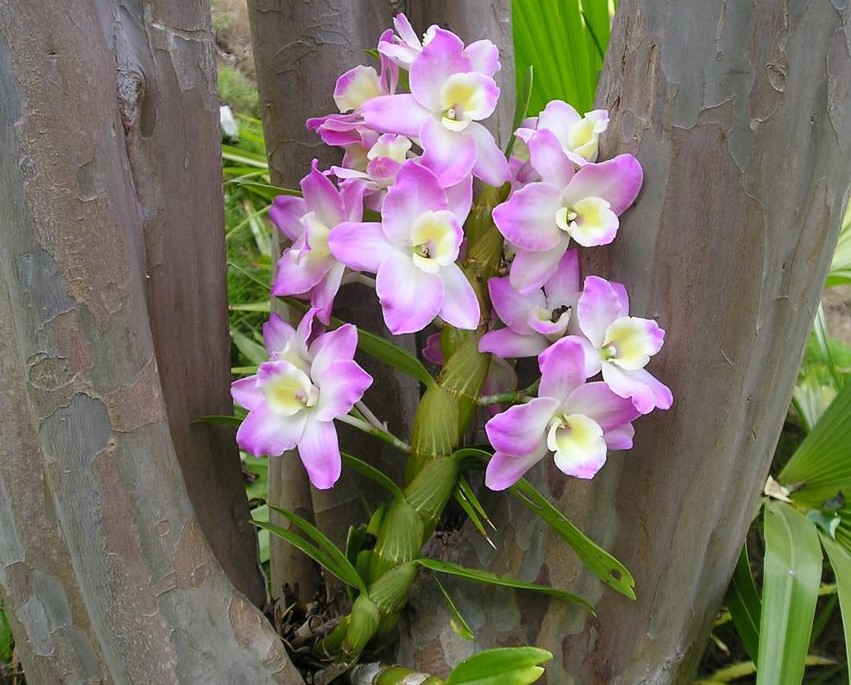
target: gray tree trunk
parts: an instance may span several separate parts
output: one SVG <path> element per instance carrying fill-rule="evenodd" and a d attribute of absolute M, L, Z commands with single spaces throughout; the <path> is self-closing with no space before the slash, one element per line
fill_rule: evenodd
<path fill-rule="evenodd" d="M 207 8 L 175 2 L 82 2 L 69 12 L 62 4 L 38 1 L 0 5 L 0 308 L 0 435 L 0 583 L 29 683 L 115 683 L 298 682 L 279 640 L 252 602 L 265 597 L 235 449 L 216 432 L 187 425 L 195 416 L 229 409 L 219 157 L 212 40 Z"/>
<path fill-rule="evenodd" d="M 555 584 L 597 601 L 596 618 L 568 606 L 509 592 L 470 593 L 456 584 L 454 594 L 484 644 L 531 643 L 550 649 L 556 657 L 548 672 L 549 684 L 663 685 L 690 682 L 744 539 L 782 424 L 845 206 L 851 167 L 851 65 L 846 10 L 837 3 L 711 2 L 672 6 L 657 0 L 621 0 L 598 94 L 598 103 L 613 113 L 605 153 L 634 152 L 645 167 L 646 180 L 636 206 L 626 215 L 617 241 L 609 251 L 595 251 L 588 266 L 628 285 L 634 314 L 656 318 L 667 331 L 666 348 L 650 368 L 674 390 L 674 408 L 639 421 L 634 450 L 613 456 L 592 483 L 564 479 L 552 466 L 539 467 L 533 478 L 581 528 L 617 555 L 636 576 L 638 601 L 628 601 L 589 577 L 562 543 L 515 502 L 506 507 L 500 497 L 486 501 L 500 528 L 496 553 L 466 528 L 454 552 L 456 560 Z M 470 649 L 449 631 L 445 616 L 423 623 L 437 597 L 418 594 L 416 631 L 402 657 L 417 656 L 421 665 L 458 658 Z"/>

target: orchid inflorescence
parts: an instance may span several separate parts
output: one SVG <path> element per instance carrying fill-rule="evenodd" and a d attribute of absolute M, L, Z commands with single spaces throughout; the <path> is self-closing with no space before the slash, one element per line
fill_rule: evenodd
<path fill-rule="evenodd" d="M 310 301 L 310 309 L 295 329 L 274 314 L 263 330 L 269 358 L 254 375 L 233 383 L 232 396 L 249 411 L 236 436 L 240 447 L 253 454 L 277 455 L 296 448 L 315 488 L 330 488 L 340 475 L 341 459 L 333 419 L 346 419 L 372 381 L 353 359 L 358 335 L 351 323 L 326 332 L 337 291 L 350 281 L 374 285 L 387 328 L 394 334 L 420 332 L 436 320 L 460 330 L 481 330 L 478 351 L 494 355 L 490 389 L 505 394 L 516 381 L 510 361 L 536 355 L 541 374 L 535 398 L 518 393 L 516 403 L 491 417 L 484 428 L 494 452 L 486 468 L 485 483 L 496 491 L 512 486 L 533 465 L 550 453 L 562 473 L 591 479 L 604 464 L 608 451 L 632 447 L 633 421 L 641 415 L 672 406 L 672 393 L 644 368 L 661 348 L 665 332 L 652 320 L 631 316 L 625 286 L 591 275 L 581 282 L 578 249 L 610 244 L 617 236 L 620 215 L 636 200 L 644 177 L 639 161 L 627 153 L 598 163 L 599 138 L 608 127 L 608 114 L 600 109 L 581 116 L 566 102 L 551 101 L 538 117 L 525 119 L 515 133 L 514 153 L 507 159 L 482 121 L 494 113 L 500 91 L 493 77 L 500 68 L 497 46 L 485 39 L 466 45 L 454 33 L 433 25 L 421 41 L 403 14 L 377 43 L 380 70 L 360 65 L 339 76 L 333 96 L 340 112 L 306 122 L 329 145 L 343 149 L 342 165 L 322 171 L 316 161 L 301 183 L 301 196 L 277 196 L 269 215 L 289 242 L 280 259 L 271 293 Z M 500 274 L 490 279 L 483 297 L 465 271 L 466 222 L 474 205 L 473 178 L 492 188 L 510 184 L 506 200 L 492 210 L 492 220 L 505 242 Z M 426 358 L 441 363 L 443 351 L 436 337 L 429 342 Z"/>

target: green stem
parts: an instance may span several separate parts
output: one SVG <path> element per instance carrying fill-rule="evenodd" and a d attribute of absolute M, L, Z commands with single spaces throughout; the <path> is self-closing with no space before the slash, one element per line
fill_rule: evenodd
<path fill-rule="evenodd" d="M 532 384 L 523 390 L 511 391 L 489 395 L 483 395 L 478 398 L 478 404 L 482 406 L 511 403 L 514 404 L 521 403 L 533 396 L 536 392 L 540 381 L 536 381 Z"/>
<path fill-rule="evenodd" d="M 411 448 L 408 444 L 387 431 L 372 424 L 366 420 L 360 418 L 350 414 L 337 416 L 336 419 L 342 422 L 352 426 L 387 443 L 392 445 L 401 451 L 406 453 L 410 452 Z"/>

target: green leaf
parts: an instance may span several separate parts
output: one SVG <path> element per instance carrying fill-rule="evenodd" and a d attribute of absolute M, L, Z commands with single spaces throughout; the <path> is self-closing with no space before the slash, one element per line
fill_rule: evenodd
<path fill-rule="evenodd" d="M 635 599 L 635 580 L 625 566 L 580 531 L 533 486 L 526 479 L 522 479 L 511 488 L 511 492 L 532 511 L 549 524 L 574 550 L 588 569 L 602 581 L 628 598 Z"/>
<path fill-rule="evenodd" d="M 269 505 L 270 509 L 281 515 L 301 530 L 308 540 L 296 535 L 285 529 L 268 524 L 268 531 L 283 538 L 310 556 L 344 582 L 356 588 L 363 594 L 367 593 L 364 582 L 344 553 L 326 536 L 312 524 L 297 515 L 275 506 Z M 304 548 L 309 545 L 314 552 L 318 552 L 320 558 Z M 294 543 L 293 537 L 297 538 L 304 546 Z M 288 534 L 287 537 L 281 536 L 282 532 Z"/>
<path fill-rule="evenodd" d="M 342 459 L 345 464 L 362 475 L 372 480 L 386 489 L 394 496 L 403 497 L 403 493 L 396 483 L 384 473 L 367 463 L 349 454 L 341 452 Z"/>
<path fill-rule="evenodd" d="M 516 131 L 521 125 L 523 121 L 527 116 L 531 95 L 532 86 L 534 78 L 534 67 L 530 64 L 520 78 L 518 85 L 515 102 L 515 108 L 513 122 L 511 132 Z M 515 136 L 511 135 L 507 144 L 505 152 L 506 157 L 510 157 L 515 141 Z"/>
<path fill-rule="evenodd" d="M 552 653 L 535 647 L 516 647 L 514 648 L 498 648 L 479 652 L 460 663 L 453 669 L 444 685 L 528 685 L 537 681 L 545 670 L 540 665 L 552 659 Z"/>
<path fill-rule="evenodd" d="M 240 352 L 249 362 L 259 365 L 269 360 L 269 354 L 265 348 L 235 328 L 230 327 L 230 333 L 232 340 Z"/>
<path fill-rule="evenodd" d="M 755 663 L 758 659 L 759 632 L 761 609 L 761 601 L 755 585 L 751 570 L 746 547 L 742 548 L 727 594 L 725 602 L 730 612 L 731 617 L 744 648 L 748 655 Z"/>
<path fill-rule="evenodd" d="M 468 516 L 472 524 L 495 550 L 496 547 L 485 529 L 482 519 L 494 530 L 496 529 L 464 476 L 459 474 L 457 478 L 457 484 L 454 492 L 454 496 L 456 500 Z"/>
<path fill-rule="evenodd" d="M 848 667 L 848 672 L 851 672 L 851 554 L 843 547 L 823 533 L 818 533 L 821 543 L 827 555 L 835 576 L 843 624 L 846 656 Z"/>
<path fill-rule="evenodd" d="M 252 167 L 264 169 L 268 169 L 268 163 L 265 154 L 257 153 L 229 145 L 222 145 L 222 156 L 224 160 Z"/>
<path fill-rule="evenodd" d="M 475 636 L 469 625 L 458 610 L 454 602 L 444 587 L 439 581 L 436 576 L 432 576 L 443 597 L 447 607 L 450 612 L 450 625 L 455 633 L 464 639 L 471 641 L 475 640 Z"/>
<path fill-rule="evenodd" d="M 827 327 L 823 306 L 819 304 L 813 324 L 813 330 L 817 343 L 821 360 L 828 369 L 831 377 L 837 388 L 843 385 L 844 379 L 837 369 L 834 358 L 829 346 Z"/>
<path fill-rule="evenodd" d="M 562 591 L 550 586 L 535 584 L 496 575 L 487 571 L 467 568 L 451 563 L 423 557 L 416 560 L 416 563 L 430 570 L 463 578 L 471 581 L 523 590 L 535 591 L 553 596 L 576 604 L 584 608 L 593 614 L 593 606 L 581 597 Z"/>
<path fill-rule="evenodd" d="M 252 180 L 247 180 L 233 179 L 227 182 L 227 185 L 232 185 L 245 190 L 262 199 L 270 203 L 279 195 L 286 195 L 298 197 L 302 197 L 302 192 L 298 190 L 284 188 Z"/>
<path fill-rule="evenodd" d="M 839 491 L 851 493 L 851 423 L 848 419 L 851 414 L 851 382 L 842 387 L 837 396 L 804 440 L 778 477 L 778 481 L 792 490 L 791 497 L 795 502 L 811 509 L 820 510 L 825 502 L 835 497 Z M 842 521 L 836 533 L 836 539 L 848 549 L 851 544 L 851 508 L 847 502 L 839 511 Z"/>
<path fill-rule="evenodd" d="M 413 355 L 385 339 L 368 331 L 358 328 L 358 347 L 365 353 L 395 368 L 408 374 L 430 387 L 436 384 L 434 379 L 423 364 Z M 303 313 L 309 310 L 308 304 L 294 298 L 287 297 L 283 298 L 287 305 Z M 335 329 L 347 322 L 331 316 L 329 328 Z"/>
<path fill-rule="evenodd" d="M 263 301 L 230 305 L 228 310 L 235 311 L 242 311 L 266 313 L 270 312 L 270 300 L 265 300 Z"/>
<path fill-rule="evenodd" d="M 764 509 L 765 548 L 762 610 L 760 621 L 759 658 L 756 685 L 800 685 L 803 677 L 817 599 L 822 568 L 822 552 L 816 527 L 794 508 L 782 502 L 768 500 Z"/>

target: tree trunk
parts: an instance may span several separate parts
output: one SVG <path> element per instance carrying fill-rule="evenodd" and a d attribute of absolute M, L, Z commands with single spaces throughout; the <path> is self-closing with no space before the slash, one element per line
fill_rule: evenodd
<path fill-rule="evenodd" d="M 459 606 L 484 644 L 533 643 L 555 652 L 546 682 L 617 685 L 687 683 L 693 675 L 752 517 L 782 425 L 842 216 L 851 168 L 851 133 L 849 41 L 844 28 L 849 12 L 824 3 L 693 3 L 675 8 L 657 0 L 621 0 L 597 100 L 613 114 L 607 137 L 607 156 L 626 151 L 636 154 L 646 171 L 644 188 L 611 249 L 593 251 L 587 265 L 628 285 L 633 314 L 656 318 L 667 331 L 666 347 L 651 368 L 675 393 L 673 409 L 638 421 L 632 453 L 614 456 L 592 483 L 567 480 L 550 465 L 539 467 L 532 477 L 580 527 L 621 559 L 636 577 L 637 601 L 630 601 L 605 588 L 582 569 L 562 543 L 516 503 L 490 497 L 486 504 L 500 527 L 496 552 L 466 528 L 454 558 L 575 591 L 597 602 L 596 618 L 569 606 L 509 592 L 488 592 L 483 602 L 454 586 Z M 432 659 L 454 659 L 466 649 L 448 628 L 446 616 L 423 622 L 437 598 L 420 594 L 413 643 L 422 668 Z"/>
<path fill-rule="evenodd" d="M 0 363 L 0 582 L 28 681 L 97 683 L 298 682 L 279 640 L 258 610 L 228 580 L 259 602 L 264 594 L 235 450 L 210 430 L 186 425 L 194 416 L 227 410 L 221 201 L 211 36 L 207 9 L 170 2 L 86 2 L 67 12 L 59 3 L 7 2 L 0 10 L 0 332 L 5 352 Z M 181 465 L 196 501 L 195 512 L 181 477 Z M 217 559 L 203 532 L 211 534 Z"/>

